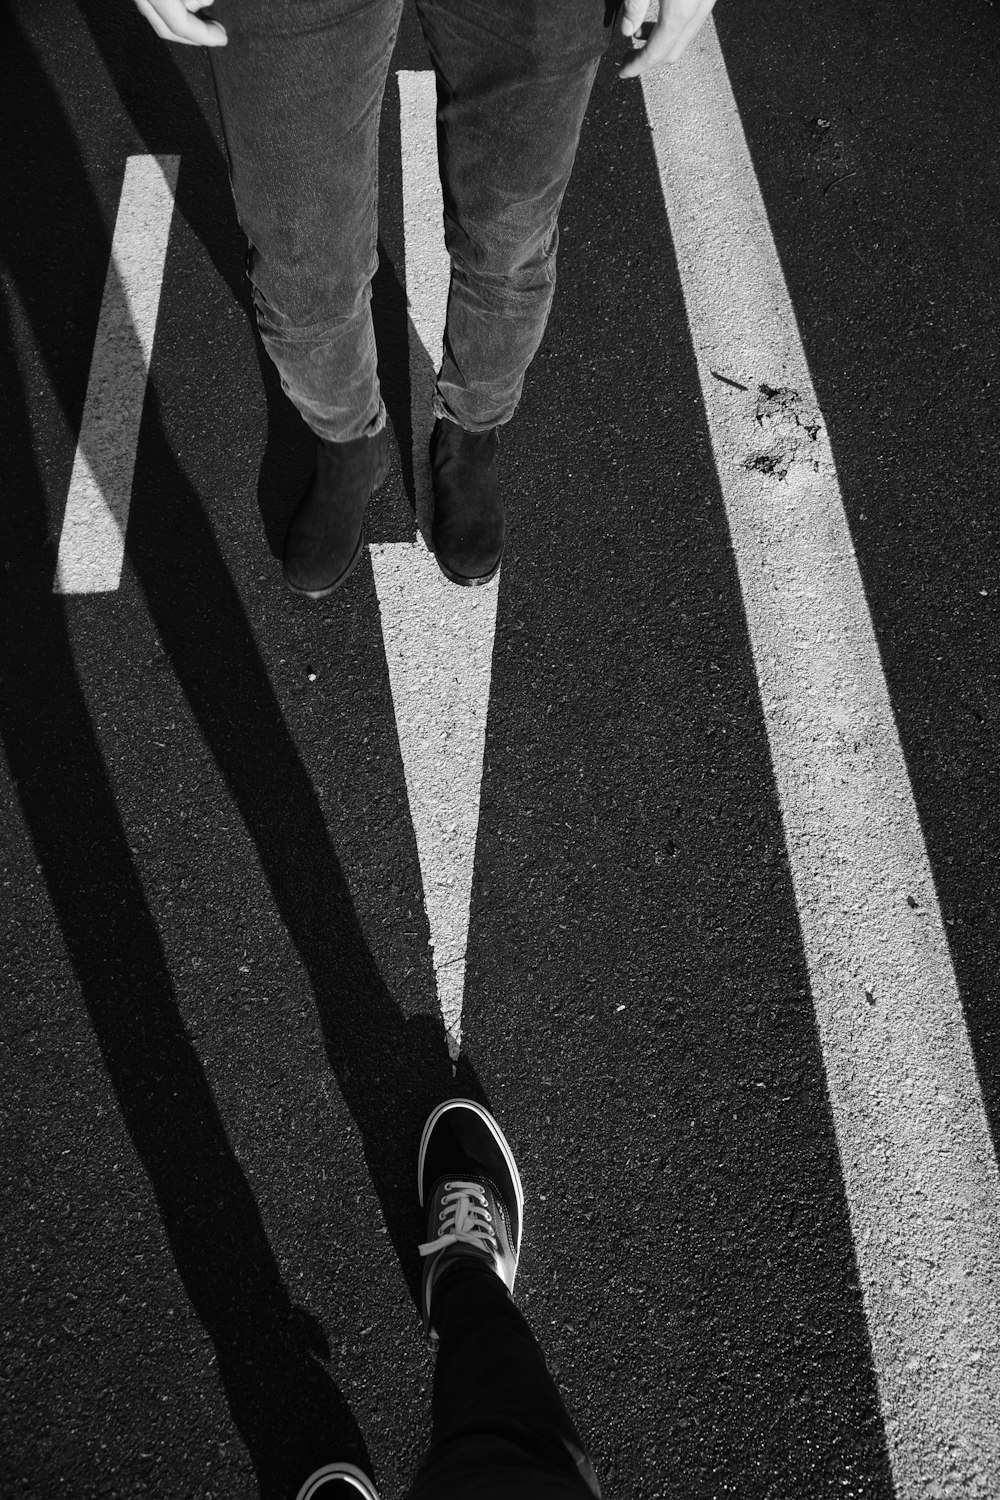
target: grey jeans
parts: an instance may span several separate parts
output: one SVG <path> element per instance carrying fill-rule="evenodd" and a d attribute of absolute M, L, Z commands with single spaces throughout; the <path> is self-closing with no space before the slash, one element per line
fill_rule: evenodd
<path fill-rule="evenodd" d="M 209 52 L 223 121 L 238 215 L 250 243 L 249 266 L 260 331 L 286 392 L 317 436 L 339 442 L 379 431 L 386 418 L 378 386 L 370 297 L 377 260 L 377 126 L 403 0 L 216 0 L 212 14 L 228 28 L 229 45 Z M 558 218 L 598 62 L 610 39 L 612 9 L 599 0 L 415 0 L 437 81 L 438 148 L 451 276 L 443 356 L 433 409 L 473 432 L 510 420 L 520 398 L 525 373 L 541 341 L 554 290 Z"/>

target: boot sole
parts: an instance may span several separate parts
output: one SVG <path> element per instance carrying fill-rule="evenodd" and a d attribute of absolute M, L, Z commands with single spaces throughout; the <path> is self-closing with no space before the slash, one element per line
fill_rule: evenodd
<path fill-rule="evenodd" d="M 346 568 L 332 583 L 317 590 L 304 589 L 293 583 L 282 570 L 286 585 L 294 595 L 315 601 L 319 601 L 328 597 L 343 586 L 356 568 L 364 549 L 365 539 L 363 524 L 356 548 Z M 380 489 L 388 474 L 389 462 L 388 457 L 383 468 L 377 475 L 369 496 L 369 501 Z"/>
<path fill-rule="evenodd" d="M 469 577 L 456 572 L 449 568 L 435 552 L 435 557 L 440 570 L 449 581 L 459 586 L 466 587 L 479 587 L 489 584 L 496 576 L 500 568 L 503 558 L 503 548 L 496 564 L 488 574 Z"/>
<path fill-rule="evenodd" d="M 334 582 L 318 590 L 309 590 L 300 587 L 291 582 L 285 573 L 285 583 L 290 591 L 300 597 L 315 601 L 323 600 L 343 586 L 356 568 L 364 548 L 365 540 L 363 527 L 355 551 L 346 568 Z"/>

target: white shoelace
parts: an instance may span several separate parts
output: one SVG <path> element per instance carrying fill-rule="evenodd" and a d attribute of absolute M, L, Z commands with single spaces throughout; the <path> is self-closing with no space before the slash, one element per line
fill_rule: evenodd
<path fill-rule="evenodd" d="M 440 1203 L 438 1238 L 418 1247 L 421 1256 L 428 1256 L 456 1243 L 469 1245 L 488 1253 L 497 1250 L 497 1240 L 486 1198 L 478 1183 L 466 1181 L 449 1181 L 444 1184 L 445 1191 Z"/>

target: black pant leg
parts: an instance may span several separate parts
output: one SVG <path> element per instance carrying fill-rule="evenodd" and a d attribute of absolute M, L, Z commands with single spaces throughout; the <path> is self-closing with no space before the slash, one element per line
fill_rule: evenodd
<path fill-rule="evenodd" d="M 600 1500 L 600 1489 L 583 1447 L 526 1321 L 513 1304 L 503 1283 L 488 1269 L 462 1268 L 447 1274 L 435 1292 L 435 1323 L 441 1338 L 434 1383 L 432 1443 L 407 1500 L 571 1500 Z"/>

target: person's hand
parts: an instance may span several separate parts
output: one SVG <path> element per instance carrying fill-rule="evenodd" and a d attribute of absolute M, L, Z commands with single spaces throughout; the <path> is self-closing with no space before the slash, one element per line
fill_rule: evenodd
<path fill-rule="evenodd" d="M 197 13 L 212 3 L 212 0 L 133 0 L 136 6 L 158 35 L 166 40 L 186 45 L 216 47 L 226 45 L 228 39 L 225 29 L 217 22 L 203 20 Z"/>
<path fill-rule="evenodd" d="M 659 14 L 652 23 L 643 24 L 650 9 L 650 0 L 624 0 L 620 22 L 621 35 L 633 38 L 633 47 L 618 70 L 622 78 L 635 77 L 667 63 L 676 62 L 694 37 L 713 8 L 715 0 L 660 0 Z"/>

